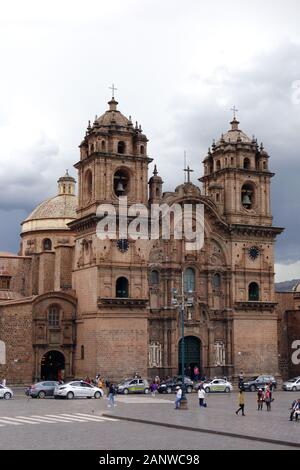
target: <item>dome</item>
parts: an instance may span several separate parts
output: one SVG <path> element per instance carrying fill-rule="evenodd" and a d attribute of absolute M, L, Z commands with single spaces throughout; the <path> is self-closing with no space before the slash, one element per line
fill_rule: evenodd
<path fill-rule="evenodd" d="M 118 110 L 117 109 L 118 102 L 113 98 L 112 99 L 109 103 L 110 109 L 105 112 L 105 113 L 95 120 L 94 125 L 94 126 L 101 127 L 108 127 L 114 125 L 116 125 L 124 127 L 132 126 L 132 122 L 127 118 Z"/>
<path fill-rule="evenodd" d="M 50 198 L 39 204 L 25 220 L 22 224 L 22 233 L 40 230 L 68 230 L 67 224 L 77 218 L 76 211 L 78 200 L 74 193 L 75 187 L 75 180 L 67 175 L 59 179 L 58 182 L 58 186 L 59 194 L 54 197 Z"/>
<path fill-rule="evenodd" d="M 239 122 L 234 118 L 232 122 L 231 123 L 231 128 L 227 133 L 223 134 L 221 138 L 217 143 L 217 145 L 219 145 L 225 142 L 226 143 L 232 143 L 234 144 L 239 142 L 246 143 L 252 143 L 252 139 L 249 138 L 243 131 L 238 128 Z"/>

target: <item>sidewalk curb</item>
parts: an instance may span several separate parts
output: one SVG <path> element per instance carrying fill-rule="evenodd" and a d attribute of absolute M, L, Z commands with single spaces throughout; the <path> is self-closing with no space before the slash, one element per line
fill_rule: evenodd
<path fill-rule="evenodd" d="M 113 414 L 108 414 L 106 413 L 101 416 L 108 417 L 113 417 L 119 420 L 151 425 L 169 428 L 188 431 L 222 436 L 254 441 L 284 446 L 292 447 L 296 448 L 300 448 L 300 443 L 293 442 L 273 439 L 259 437 L 248 435 L 244 435 L 222 431 L 200 428 L 196 428 L 168 423 L 157 422 L 135 418 L 131 418 L 120 416 Z"/>

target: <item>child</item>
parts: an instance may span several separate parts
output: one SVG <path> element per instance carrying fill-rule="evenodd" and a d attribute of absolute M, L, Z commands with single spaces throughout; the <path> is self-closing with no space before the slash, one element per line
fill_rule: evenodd
<path fill-rule="evenodd" d="M 257 400 L 258 406 L 258 410 L 263 410 L 264 396 L 263 390 L 260 388 L 257 394 Z"/>

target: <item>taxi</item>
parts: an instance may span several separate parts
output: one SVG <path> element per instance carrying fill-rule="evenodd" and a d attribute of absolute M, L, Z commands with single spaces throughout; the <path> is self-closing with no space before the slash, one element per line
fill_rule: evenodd
<path fill-rule="evenodd" d="M 148 394 L 150 390 L 149 384 L 147 380 L 145 379 L 137 378 L 133 378 L 135 379 L 126 379 L 117 386 L 117 393 L 126 395 L 130 393 L 141 393 Z"/>

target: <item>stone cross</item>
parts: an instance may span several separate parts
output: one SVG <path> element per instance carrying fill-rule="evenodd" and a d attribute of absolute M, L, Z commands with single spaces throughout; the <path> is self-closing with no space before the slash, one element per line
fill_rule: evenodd
<path fill-rule="evenodd" d="M 190 173 L 195 171 L 189 168 L 191 167 L 187 166 L 188 167 L 184 169 L 184 172 L 187 172 L 187 182 L 190 183 Z"/>
<path fill-rule="evenodd" d="M 114 93 L 117 89 L 118 90 L 114 85 L 114 84 L 111 85 L 113 86 L 108 88 L 112 90 L 112 99 L 114 99 Z"/>

